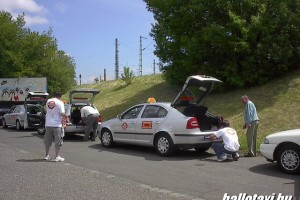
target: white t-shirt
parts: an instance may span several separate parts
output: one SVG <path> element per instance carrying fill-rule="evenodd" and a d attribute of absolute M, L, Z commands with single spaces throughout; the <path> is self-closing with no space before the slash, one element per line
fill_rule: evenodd
<path fill-rule="evenodd" d="M 240 145 L 239 143 L 237 134 L 235 130 L 229 127 L 225 127 L 227 128 L 223 128 L 217 131 L 215 134 L 217 138 L 222 138 L 224 143 L 224 148 L 229 151 L 235 152 L 239 150 Z"/>
<path fill-rule="evenodd" d="M 81 111 L 81 117 L 86 117 L 91 114 L 99 114 L 98 110 L 94 108 L 91 106 L 85 106 L 83 107 L 82 107 L 80 111 Z"/>
<path fill-rule="evenodd" d="M 56 98 L 52 98 L 48 100 L 46 104 L 47 113 L 46 114 L 46 121 L 45 126 L 48 127 L 62 127 L 62 114 L 65 113 L 64 104 L 62 101 Z"/>

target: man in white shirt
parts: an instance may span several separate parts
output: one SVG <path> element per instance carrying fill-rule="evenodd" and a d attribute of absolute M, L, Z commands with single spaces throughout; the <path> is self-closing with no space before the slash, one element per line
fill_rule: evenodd
<path fill-rule="evenodd" d="M 232 128 L 228 127 L 229 125 L 229 123 L 227 122 L 223 122 L 223 128 L 219 129 L 217 132 L 210 135 L 210 139 L 213 140 L 217 138 L 221 138 L 223 139 L 223 143 L 214 143 L 212 146 L 217 156 L 219 162 L 221 162 L 227 159 L 228 158 L 226 154 L 227 154 L 231 155 L 234 161 L 237 161 L 239 157 L 238 153 L 240 145 L 238 139 L 238 137 L 236 131 Z"/>
<path fill-rule="evenodd" d="M 86 141 L 88 141 L 91 131 L 92 131 L 91 141 L 95 141 L 97 129 L 98 127 L 98 119 L 100 114 L 99 113 L 97 109 L 91 106 L 85 106 L 81 108 L 80 113 L 81 111 L 81 116 L 82 120 L 86 123 L 85 128 L 85 135 L 83 140 Z"/>
<path fill-rule="evenodd" d="M 49 151 L 52 144 L 54 137 L 55 143 L 55 160 L 53 161 L 60 162 L 61 162 L 65 160 L 65 159 L 59 156 L 60 150 L 63 143 L 63 122 L 66 118 L 64 106 L 64 103 L 60 100 L 61 96 L 61 94 L 59 93 L 55 93 L 54 98 L 48 99 L 48 100 L 46 104 L 46 123 L 45 121 L 46 132 L 44 136 L 44 142 L 45 146 L 46 154 L 45 160 L 51 160 L 50 156 L 49 155 Z"/>

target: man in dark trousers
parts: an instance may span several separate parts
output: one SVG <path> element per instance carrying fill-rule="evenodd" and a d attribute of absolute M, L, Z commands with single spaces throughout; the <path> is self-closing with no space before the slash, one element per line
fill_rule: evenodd
<path fill-rule="evenodd" d="M 100 114 L 99 113 L 97 109 L 91 106 L 85 106 L 81 108 L 80 113 L 81 111 L 81 116 L 82 120 L 86 123 L 85 130 L 85 135 L 83 140 L 86 141 L 88 141 L 91 131 L 92 131 L 91 141 L 95 141 L 97 129 L 98 127 L 98 119 Z"/>

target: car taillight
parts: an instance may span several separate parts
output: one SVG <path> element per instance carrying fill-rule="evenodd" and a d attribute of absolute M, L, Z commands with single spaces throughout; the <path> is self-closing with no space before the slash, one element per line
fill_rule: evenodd
<path fill-rule="evenodd" d="M 193 117 L 194 118 L 190 118 L 187 122 L 186 129 L 190 129 L 199 128 L 199 125 L 197 119 Z"/>
<path fill-rule="evenodd" d="M 99 114 L 98 121 L 99 122 L 101 123 L 102 121 L 102 118 Z"/>

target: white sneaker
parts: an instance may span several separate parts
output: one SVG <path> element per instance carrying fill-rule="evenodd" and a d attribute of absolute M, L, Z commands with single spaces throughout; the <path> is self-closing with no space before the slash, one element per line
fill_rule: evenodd
<path fill-rule="evenodd" d="M 51 160 L 51 158 L 48 154 L 44 159 L 44 160 L 49 161 Z"/>
<path fill-rule="evenodd" d="M 228 159 L 227 155 L 224 155 L 222 158 L 218 159 L 218 162 L 223 162 L 223 161 Z"/>
<path fill-rule="evenodd" d="M 63 162 L 65 159 L 59 156 L 57 156 L 54 161 L 57 162 Z"/>

